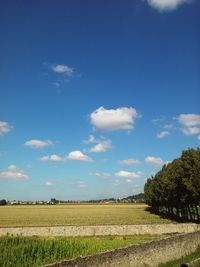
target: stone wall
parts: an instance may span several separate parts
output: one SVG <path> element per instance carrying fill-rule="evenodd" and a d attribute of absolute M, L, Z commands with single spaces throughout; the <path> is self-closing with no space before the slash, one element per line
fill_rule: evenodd
<path fill-rule="evenodd" d="M 86 236 L 117 235 L 127 235 L 150 234 L 158 234 L 158 235 L 170 233 L 187 233 L 196 231 L 200 230 L 200 225 L 189 223 L 187 224 L 165 224 L 143 225 L 108 225 L 86 226 L 64 226 L 42 227 L 26 227 L 0 228 L 0 236 L 8 234 L 29 236 L 33 235 L 44 236 Z"/>
<path fill-rule="evenodd" d="M 128 247 L 114 250 L 91 256 L 85 257 L 80 257 L 74 260 L 64 261 L 60 263 L 53 264 L 44 266 L 45 267 L 156 267 L 160 262 L 165 262 L 179 258 L 195 250 L 200 244 L 200 231 L 191 233 L 178 235 L 161 240 L 139 245 L 132 245 Z"/>

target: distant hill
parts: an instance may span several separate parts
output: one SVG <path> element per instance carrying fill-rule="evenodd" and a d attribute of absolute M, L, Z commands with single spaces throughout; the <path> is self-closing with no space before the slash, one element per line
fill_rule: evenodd
<path fill-rule="evenodd" d="M 135 195 L 129 196 L 127 197 L 122 199 L 122 201 L 132 202 L 141 203 L 145 202 L 144 199 L 144 193 L 140 193 Z"/>

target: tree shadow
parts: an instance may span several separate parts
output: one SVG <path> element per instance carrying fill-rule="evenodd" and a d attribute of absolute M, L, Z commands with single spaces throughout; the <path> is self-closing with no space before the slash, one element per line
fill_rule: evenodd
<path fill-rule="evenodd" d="M 200 222 L 197 220 L 187 218 L 178 216 L 175 214 L 169 214 L 162 212 L 156 210 L 151 207 L 146 207 L 145 210 L 150 213 L 156 215 L 157 215 L 161 218 L 163 219 L 167 219 L 175 222 L 182 223 L 191 223 L 200 224 Z"/>

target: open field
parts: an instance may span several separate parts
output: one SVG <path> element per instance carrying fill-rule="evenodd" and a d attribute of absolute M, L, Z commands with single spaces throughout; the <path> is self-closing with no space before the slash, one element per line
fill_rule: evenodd
<path fill-rule="evenodd" d="M 15 206 L 0 206 L 0 227 L 27 226 L 43 226 L 66 225 L 120 225 L 143 224 L 155 224 L 170 223 L 170 220 L 163 219 L 158 216 L 145 211 L 146 205 L 142 204 L 130 204 L 96 205 L 75 205 L 39 205 L 35 206 L 31 205 L 30 206 L 26 205 L 26 206 L 21 205 Z"/>
<path fill-rule="evenodd" d="M 0 237 L 0 266 L 3 267 L 33 267 L 39 266 L 50 263 L 56 262 L 61 260 L 74 258 L 83 255 L 81 256 L 89 255 L 112 249 L 126 246 L 132 244 L 138 244 L 158 239 L 161 238 L 158 236 L 143 235 L 145 236 L 135 236 L 117 237 L 109 236 L 105 237 L 85 238 L 58 238 L 24 237 L 19 236 L 15 237 L 10 236 Z"/>

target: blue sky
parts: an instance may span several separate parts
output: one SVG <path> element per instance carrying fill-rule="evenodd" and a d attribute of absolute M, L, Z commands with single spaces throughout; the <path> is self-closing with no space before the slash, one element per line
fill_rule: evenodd
<path fill-rule="evenodd" d="M 0 5 L 0 60 L 0 95 L 1 99 L 0 114 L 0 198 L 13 199 L 49 199 L 53 197 L 60 199 L 94 199 L 108 197 L 122 197 L 142 192 L 146 179 L 159 170 L 164 164 L 179 156 L 181 151 L 190 147 L 197 148 L 200 142 L 200 89 L 200 63 L 199 59 L 200 45 L 199 24 L 200 1 L 196 0 L 158 0 L 94 1 L 20 1 L 3 1 Z"/>

